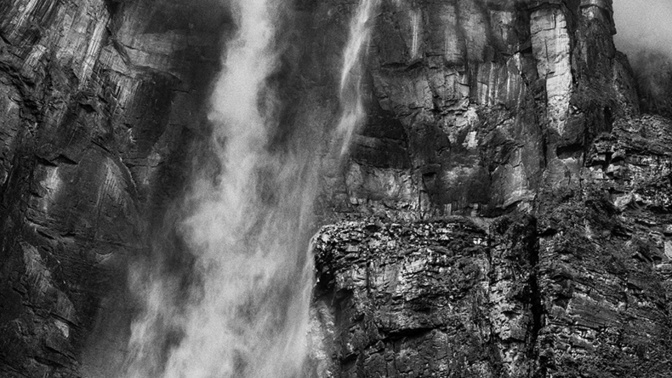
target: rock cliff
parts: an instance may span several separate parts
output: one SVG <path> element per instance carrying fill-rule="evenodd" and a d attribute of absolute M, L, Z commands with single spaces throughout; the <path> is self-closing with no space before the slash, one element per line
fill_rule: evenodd
<path fill-rule="evenodd" d="M 341 223 L 323 228 L 316 240 L 320 282 L 318 298 L 328 304 L 319 317 L 323 336 L 334 347 L 328 365 L 335 376 L 576 377 L 662 377 L 670 374 L 669 251 L 667 243 L 668 200 L 669 119 L 641 114 L 636 82 L 625 56 L 614 50 L 611 1 L 458 2 L 383 7 L 371 55 L 371 109 L 378 109 L 356 142 L 346 175 L 346 191 L 354 208 L 383 217 L 360 223 Z M 398 121 L 403 147 L 395 160 L 405 162 L 392 168 L 382 132 L 390 117 Z M 646 111 L 656 110 L 655 94 L 645 91 L 643 104 Z M 413 217 L 426 217 L 426 221 L 398 224 L 410 208 Z M 667 82 L 661 79 L 656 88 L 665 88 Z"/>
<path fill-rule="evenodd" d="M 226 12 L 218 2 L 191 4 L 180 1 L 158 3 L 105 1 L 64 2 L 19 0 L 0 3 L 0 136 L 0 335 L 0 369 L 2 376 L 78 376 L 85 348 L 93 331 L 99 340 L 112 337 L 126 326 L 117 322 L 131 305 L 118 300 L 126 290 L 125 268 L 129 262 L 148 249 L 149 235 L 156 232 L 167 205 L 181 186 L 188 164 L 189 141 L 199 132 L 208 86 L 219 67 L 220 43 L 228 24 Z"/>
<path fill-rule="evenodd" d="M 527 2 L 471 1 L 429 2 L 414 3 L 383 2 L 369 59 L 371 119 L 355 142 L 352 159 L 346 170 L 345 194 L 354 207 L 411 213 L 415 216 L 462 214 L 492 216 L 517 207 L 527 208 L 545 182 L 560 184 L 578 176 L 581 157 L 597 134 L 610 131 L 614 118 L 638 112 L 636 95 L 626 59 L 615 50 L 612 39 L 614 28 L 610 1 L 537 1 Z"/>
<path fill-rule="evenodd" d="M 612 39 L 615 30 L 611 0 L 476 0 L 424 1 L 384 0 L 380 4 L 366 60 L 364 76 L 368 120 L 356 136 L 346 161 L 325 160 L 318 210 L 323 227 L 314 239 L 318 282 L 315 292 L 314 331 L 323 346 L 317 369 L 323 376 L 456 377 L 669 377 L 672 373 L 670 294 L 672 287 L 672 148 L 672 121 L 667 120 L 664 76 L 658 92 L 642 93 L 625 55 L 616 51 Z M 225 5 L 216 0 L 187 1 L 87 0 L 82 2 L 9 0 L 0 3 L 0 178 L 0 373 L 7 377 L 102 377 L 121 364 L 130 320 L 136 308 L 126 278 L 128 266 L 139 260 L 159 261 L 166 273 L 178 275 L 190 259 L 182 250 L 175 217 L 194 162 L 209 128 L 206 115 L 210 86 L 220 69 L 223 42 L 235 30 Z M 281 67 L 273 78 L 282 92 L 284 125 L 275 138 L 280 146 L 287 134 L 315 128 L 317 150 L 329 143 L 318 136 L 333 123 L 339 108 L 335 88 L 348 23 L 357 2 L 337 0 L 297 0 L 289 5 Z"/>

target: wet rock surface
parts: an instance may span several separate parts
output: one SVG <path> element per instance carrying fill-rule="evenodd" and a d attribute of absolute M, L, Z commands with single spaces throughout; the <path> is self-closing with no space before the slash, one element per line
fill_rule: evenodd
<path fill-rule="evenodd" d="M 0 374 L 4 377 L 80 377 L 83 359 L 114 366 L 115 353 L 128 329 L 129 299 L 125 276 L 127 264 L 148 248 L 148 235 L 156 229 L 152 218 L 161 219 L 166 205 L 180 188 L 189 164 L 185 157 L 202 113 L 207 86 L 218 66 L 219 42 L 226 17 L 223 9 L 200 2 L 196 7 L 170 1 L 150 6 L 147 2 L 87 1 L 77 2 L 16 0 L 0 3 L 0 285 Z M 107 351 L 84 356 L 84 350 L 94 350 L 100 343 Z"/>
<path fill-rule="evenodd" d="M 407 205 L 418 217 L 453 213 L 469 215 L 472 222 L 487 214 L 493 225 L 480 230 L 489 242 L 479 248 L 459 248 L 446 254 L 469 262 L 464 269 L 448 272 L 449 263 L 442 259 L 439 278 L 428 286 L 436 261 L 432 246 L 447 247 L 451 238 L 435 232 L 447 223 L 390 223 L 399 218 L 398 198 L 388 202 L 366 194 L 367 200 L 350 200 L 360 211 L 384 214 L 393 219 L 379 223 L 346 223 L 324 228 L 316 238 L 323 300 L 332 304 L 335 331 L 323 335 L 336 341 L 329 365 L 334 376 L 400 376 L 595 377 L 662 377 L 670 375 L 670 288 L 669 195 L 670 121 L 662 116 L 641 115 L 635 81 L 626 58 L 613 48 L 611 1 L 537 1 L 511 6 L 482 2 L 459 2 L 409 7 L 410 17 L 383 7 L 381 29 L 372 54 L 372 101 L 399 120 L 405 133 L 405 148 L 412 166 L 386 180 L 394 188 L 398 182 L 411 182 Z M 424 308 L 411 306 L 412 300 L 393 293 L 401 286 L 410 297 L 440 295 Z M 465 309 L 455 296 L 441 290 L 447 280 L 478 310 Z M 642 102 L 644 111 L 657 104 L 659 113 L 664 114 L 665 101 L 648 92 Z M 368 179 L 351 180 L 350 195 L 356 197 Z M 425 226 L 424 248 L 410 242 Z M 373 180 L 385 174 L 369 159 Z M 479 266 L 475 287 L 467 265 Z M 421 32 L 412 23 L 415 14 L 422 15 Z M 457 325 L 441 320 L 459 313 Z M 403 321 L 387 322 L 397 314 L 407 314 Z M 404 241 L 390 250 L 386 240 Z M 451 369 L 460 361 L 469 361 L 457 372 Z M 477 3 L 469 12 L 450 12 L 448 8 L 462 10 Z M 495 19 L 502 34 L 491 34 Z M 433 17 L 446 21 L 452 16 L 454 21 L 433 24 Z M 461 236 L 464 243 L 475 236 L 467 232 Z M 359 165 L 358 149 L 355 145 L 353 160 Z M 430 325 L 418 329 L 418 318 Z M 486 173 L 471 180 L 476 169 Z M 448 25 L 458 33 L 441 32 Z M 499 229 L 510 222 L 524 224 Z M 372 120 L 361 133 L 376 125 Z M 523 222 L 513 214 L 526 214 Z"/>

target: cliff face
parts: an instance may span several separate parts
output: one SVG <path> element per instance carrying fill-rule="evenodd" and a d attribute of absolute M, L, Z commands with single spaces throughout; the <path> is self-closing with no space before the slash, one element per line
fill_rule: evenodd
<path fill-rule="evenodd" d="M 540 187 L 548 181 L 559 185 L 578 175 L 582 155 L 595 135 L 612 130 L 613 118 L 637 112 L 637 100 L 625 59 L 615 51 L 612 40 L 614 28 L 610 1 L 539 1 L 527 2 L 469 1 L 429 2 L 415 3 L 383 2 L 369 56 L 370 120 L 355 142 L 351 161 L 346 169 L 345 197 L 359 209 L 427 215 L 474 214 L 491 216 L 516 207 L 528 207 Z"/>
<path fill-rule="evenodd" d="M 319 284 L 316 294 L 315 322 L 328 356 L 320 358 L 323 373 L 338 376 L 610 377 L 615 376 L 667 377 L 671 372 L 669 296 L 672 252 L 670 120 L 640 113 L 637 89 L 625 57 L 613 48 L 614 27 L 610 0 L 552 0 L 540 1 L 422 1 L 382 1 L 369 48 L 364 79 L 368 117 L 343 164 L 327 160 L 319 209 L 323 219 L 350 218 L 358 222 L 335 222 L 315 237 Z M 11 0 L 0 4 L 0 142 L 0 371 L 7 376 L 103 376 L 102 368 L 119 365 L 117 349 L 123 349 L 133 308 L 126 282 L 126 267 L 142 256 L 162 254 L 169 269 L 183 260 L 171 210 L 181 195 L 200 139 L 207 137 L 206 111 L 210 84 L 219 70 L 222 42 L 233 28 L 225 6 L 216 1 L 88 1 L 79 2 Z M 282 114 L 295 129 L 330 127 L 338 111 L 335 89 L 349 19 L 356 4 L 348 0 L 295 1 L 284 37 L 289 41 L 277 78 L 286 103 Z"/>
<path fill-rule="evenodd" d="M 664 377 L 670 375 L 670 262 L 666 218 L 651 210 L 657 200 L 640 197 L 619 210 L 604 194 L 603 188 L 590 185 L 582 189 L 575 187 L 561 191 L 539 208 L 537 217 L 510 215 L 495 219 L 452 217 L 408 224 L 388 223 L 376 218 L 363 222 L 346 222 L 324 227 L 316 238 L 319 283 L 316 293 L 318 313 L 315 318 L 325 345 L 332 345 L 325 369 L 335 376 L 445 377 Z M 632 149 L 622 166 L 637 169 L 633 163 L 644 150 Z M 648 180 L 634 192 L 657 185 Z M 618 186 L 613 181 L 603 184 L 611 190 Z"/>
<path fill-rule="evenodd" d="M 625 57 L 614 50 L 611 5 L 610 1 L 464 2 L 460 1 L 383 8 L 371 54 L 371 102 L 379 117 L 370 121 L 357 141 L 346 175 L 346 190 L 356 207 L 387 216 L 360 223 L 341 223 L 323 228 L 316 238 L 320 284 L 317 297 L 326 304 L 319 318 L 323 336 L 333 348 L 329 364 L 335 376 L 614 377 L 662 377 L 670 374 L 669 249 L 667 230 L 669 219 L 669 119 L 641 114 L 635 83 Z M 403 131 L 397 159 L 389 160 L 388 140 L 382 131 L 391 117 Z M 409 208 L 415 216 L 462 214 L 468 217 L 410 223 L 393 223 Z M 389 161 L 405 162 L 391 168 Z"/>
<path fill-rule="evenodd" d="M 323 306 L 319 318 L 333 321 L 333 330 L 324 333 L 333 346 L 331 366 L 335 376 L 439 377 L 529 377 L 537 370 L 534 345 L 541 320 L 534 272 L 536 253 L 534 226 L 531 219 L 507 220 L 494 224 L 490 230 L 461 218 L 448 218 L 443 220 L 408 224 L 384 224 L 376 221 L 344 223 L 326 227 L 317 238 L 316 248 L 320 278 L 317 304 Z"/>
<path fill-rule="evenodd" d="M 217 2 L 190 4 L 181 1 L 156 3 L 93 0 L 81 2 L 43 1 L 6 1 L 0 4 L 0 132 L 0 305 L 0 370 L 3 376 L 76 376 L 89 334 L 97 332 L 97 341 L 106 337 L 104 329 L 126 329 L 122 324 L 115 324 L 130 304 L 114 300 L 126 292 L 125 267 L 141 251 L 145 250 L 163 210 L 181 184 L 188 167 L 189 142 L 202 122 L 209 84 L 219 67 L 220 39 L 226 28 L 226 13 Z"/>

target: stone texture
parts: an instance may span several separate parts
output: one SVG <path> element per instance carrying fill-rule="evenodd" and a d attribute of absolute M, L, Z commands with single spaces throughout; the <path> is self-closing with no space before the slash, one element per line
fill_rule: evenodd
<path fill-rule="evenodd" d="M 444 376 L 551 377 L 662 377 L 670 375 L 669 259 L 672 254 L 669 209 L 669 119 L 640 114 L 640 109 L 665 115 L 665 69 L 656 85 L 643 83 L 612 44 L 613 18 L 610 1 L 534 1 L 512 4 L 507 2 L 384 3 L 376 27 L 381 30 L 372 43 L 370 66 L 372 81 L 371 109 L 400 120 L 411 166 L 405 170 L 413 191 L 420 192 L 405 206 L 363 192 L 367 200 L 350 200 L 359 212 L 384 214 L 387 218 L 360 223 L 341 223 L 323 228 L 316 238 L 320 301 L 332 304 L 333 331 L 319 333 L 334 344 L 327 364 L 333 376 Z M 468 266 L 448 272 L 449 263 L 437 263 L 444 272 L 434 277 L 435 249 L 448 246 L 452 232 L 437 232 L 460 218 L 414 223 L 400 222 L 409 210 L 417 217 L 455 213 L 471 216 L 470 222 L 493 225 L 470 230 L 485 233 L 487 242 L 478 253 L 457 249 L 449 252 L 479 267 L 479 273 L 488 276 L 475 287 L 469 286 Z M 408 22 L 419 8 L 424 35 L 417 50 L 425 54 L 410 53 L 416 29 Z M 462 295 L 473 306 L 466 309 L 461 301 L 444 290 L 446 280 L 455 291 L 467 286 Z M 424 309 L 410 307 L 415 297 L 432 298 Z M 459 328 L 444 320 L 453 312 L 462 314 Z M 362 133 L 385 128 L 372 117 Z M 451 362 L 468 361 L 459 373 L 453 373 Z M 456 236 L 466 243 L 473 234 Z M 359 150 L 354 149 L 351 159 L 357 161 Z M 402 315 L 404 321 L 385 322 Z M 419 328 L 418 318 L 430 325 Z M 367 185 L 364 180 L 347 185 Z"/>
<path fill-rule="evenodd" d="M 316 237 L 314 242 L 319 280 L 316 301 L 329 303 L 336 330 L 327 344 L 335 345 L 328 366 L 333 366 L 332 376 L 351 377 L 369 376 L 392 377 L 525 377 L 532 373 L 534 366 L 528 357 L 533 353 L 531 339 L 537 320 L 533 310 L 535 303 L 533 275 L 536 249 L 535 229 L 529 218 L 504 219 L 489 227 L 486 223 L 479 226 L 467 219 L 456 218 L 420 223 L 385 223 L 375 218 L 367 222 L 347 222 L 324 227 Z"/>
<path fill-rule="evenodd" d="M 590 140 L 601 132 L 610 130 L 614 117 L 638 111 L 637 97 L 627 62 L 615 50 L 611 34 L 615 32 L 610 1 L 537 1 L 503 2 L 472 0 L 440 2 L 385 1 L 381 4 L 368 57 L 369 84 L 365 88 L 370 117 L 360 134 L 367 138 L 355 141 L 345 175 L 341 185 L 331 185 L 331 203 L 341 202 L 352 211 L 400 217 L 406 219 L 455 214 L 470 215 L 474 210 L 481 215 L 495 215 L 514 207 L 527 208 L 545 181 L 558 181 L 567 174 L 578 176 L 577 156 L 589 148 Z M 317 17 L 340 47 L 340 38 L 335 36 L 334 29 L 344 30 L 342 14 L 324 5 L 316 10 Z M 371 196 L 370 187 L 377 187 L 381 177 L 401 190 L 383 191 Z M 364 172 L 355 180 L 349 179 L 351 170 Z M 372 149 L 372 145 L 390 146 L 394 140 L 394 147 Z M 389 170 L 389 162 L 396 162 L 393 175 Z"/>
<path fill-rule="evenodd" d="M 203 104 L 208 83 L 218 67 L 219 43 L 227 16 L 215 3 L 192 6 L 168 1 L 149 5 L 145 2 L 88 1 L 78 2 L 10 0 L 0 4 L 0 145 L 0 337 L 0 376 L 59 377 L 80 376 L 82 362 L 113 364 L 111 358 L 91 352 L 86 359 L 83 353 L 101 343 L 107 351 L 123 346 L 126 329 L 109 319 L 130 317 L 125 272 L 128 263 L 147 250 L 154 218 L 160 218 L 189 167 L 182 154 L 188 150 L 193 131 L 203 119 Z"/>

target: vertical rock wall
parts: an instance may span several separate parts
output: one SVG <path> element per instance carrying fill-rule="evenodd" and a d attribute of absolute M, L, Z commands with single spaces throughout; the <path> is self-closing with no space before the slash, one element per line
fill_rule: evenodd
<path fill-rule="evenodd" d="M 4 376 L 78 376 L 82 350 L 92 332 L 99 332 L 96 339 L 106 343 L 105 322 L 114 322 L 128 312 L 129 304 L 115 300 L 126 293 L 125 267 L 140 251 L 144 251 L 157 222 L 151 220 L 163 216 L 161 208 L 179 191 L 189 163 L 189 143 L 202 121 L 208 84 L 219 64 L 219 41 L 227 17 L 218 2 L 200 2 L 194 5 L 177 1 L 149 2 L 95 0 L 79 2 L 11 0 L 0 3 L 0 139 L 0 309 L 0 374 Z"/>
<path fill-rule="evenodd" d="M 399 125 L 387 120 L 398 120 L 403 131 L 400 155 L 408 156 L 408 166 L 398 166 L 394 178 L 386 167 L 370 157 L 371 140 L 353 150 L 351 165 L 370 174 L 345 186 L 356 209 L 384 216 L 365 223 L 345 223 L 325 227 L 316 237 L 322 300 L 332 304 L 332 313 L 321 312 L 323 337 L 334 342 L 329 363 L 335 376 L 618 377 L 663 377 L 671 374 L 670 318 L 669 167 L 669 119 L 640 114 L 638 97 L 627 59 L 615 50 L 611 36 L 615 32 L 610 1 L 555 1 L 503 2 L 476 1 L 387 3 L 376 26 L 382 30 L 371 49 L 372 106 L 378 113 L 361 133 L 385 141 L 385 129 L 398 136 Z M 365 191 L 376 181 L 400 188 L 408 182 L 410 197 L 372 196 Z M 418 223 L 389 223 L 410 209 L 414 216 L 443 215 L 444 219 Z M 412 22 L 417 11 L 423 14 L 424 40 L 413 48 L 419 28 Z M 465 234 L 453 225 L 473 221 L 471 233 Z M 480 233 L 487 242 L 477 248 L 467 244 Z M 429 298 L 423 306 L 415 306 L 416 298 Z M 465 218 L 444 218 L 451 213 L 469 216 Z M 458 297 L 445 289 L 463 290 Z M 388 322 L 400 315 L 404 321 Z"/>
<path fill-rule="evenodd" d="M 415 217 L 457 214 L 495 215 L 511 208 L 528 206 L 545 181 L 559 182 L 578 174 L 578 157 L 588 149 L 591 139 L 600 132 L 610 130 L 613 117 L 638 111 L 636 97 L 624 58 L 616 53 L 612 39 L 614 28 L 610 1 L 474 1 L 383 2 L 369 53 L 369 121 L 355 141 L 350 161 L 345 170 L 345 184 L 340 197 L 358 211 Z"/>

